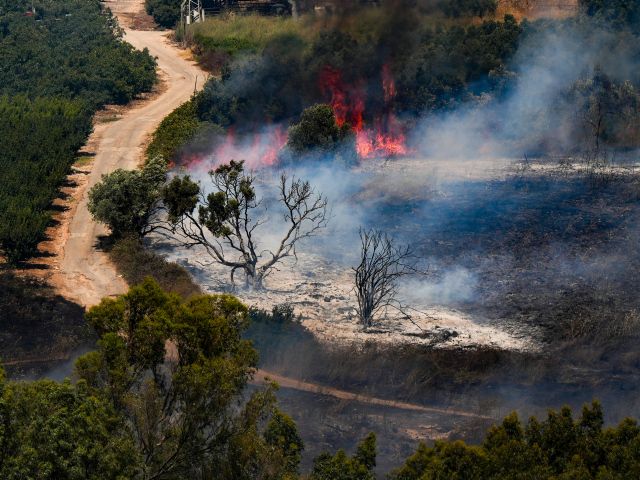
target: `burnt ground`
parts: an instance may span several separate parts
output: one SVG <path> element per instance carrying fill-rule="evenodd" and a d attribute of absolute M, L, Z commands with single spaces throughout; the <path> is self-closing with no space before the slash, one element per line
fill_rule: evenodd
<path fill-rule="evenodd" d="M 588 337 L 618 337 L 633 333 L 640 324 L 638 291 L 640 287 L 640 253 L 637 247 L 640 236 L 640 180 L 637 175 L 621 175 L 602 180 L 585 173 L 565 175 L 557 170 L 542 174 L 514 175 L 498 180 L 481 180 L 449 185 L 445 194 L 411 204 L 379 205 L 371 211 L 371 222 L 407 240 L 421 257 L 434 261 L 437 269 L 444 271 L 452 266 L 461 267 L 473 272 L 477 278 L 474 295 L 455 305 L 465 311 L 482 314 L 486 318 L 508 324 L 512 330 L 526 324 L 538 328 L 547 342 Z"/>

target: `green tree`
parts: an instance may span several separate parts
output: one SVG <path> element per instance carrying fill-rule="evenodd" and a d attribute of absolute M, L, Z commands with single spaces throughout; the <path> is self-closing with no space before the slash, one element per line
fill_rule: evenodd
<path fill-rule="evenodd" d="M 331 105 L 317 104 L 304 110 L 300 117 L 300 121 L 289 128 L 287 145 L 295 154 L 316 153 L 321 155 L 337 153 L 341 150 L 353 153 L 355 149 L 354 136 L 350 125 L 346 124 L 338 127 Z"/>
<path fill-rule="evenodd" d="M 608 22 L 618 28 L 630 27 L 636 31 L 640 26 L 640 0 L 580 0 L 580 5 L 584 13 L 589 16 Z"/>
<path fill-rule="evenodd" d="M 500 425 L 492 427 L 481 446 L 469 446 L 460 441 L 453 442 L 439 441 L 432 447 L 421 444 L 415 454 L 410 457 L 403 466 L 392 474 L 391 478 L 398 480 L 442 479 L 448 478 L 493 480 L 576 479 L 627 479 L 636 478 L 640 469 L 640 430 L 636 422 L 628 419 L 623 421 L 618 427 L 604 429 L 602 408 L 598 402 L 583 408 L 581 419 L 573 420 L 571 409 L 566 406 L 559 411 L 550 411 L 543 422 L 531 417 L 525 428 L 515 414 L 508 415 Z"/>
<path fill-rule="evenodd" d="M 140 473 L 141 478 L 169 479 L 190 477 L 223 479 L 282 478 L 291 468 L 289 446 L 269 443 L 261 432 L 260 426 L 273 412 L 275 399 L 272 388 L 253 394 L 242 408 L 238 408 L 245 386 L 252 375 L 257 362 L 257 354 L 248 341 L 241 338 L 248 321 L 248 309 L 231 295 L 195 296 L 184 302 L 176 295 L 163 292 L 153 280 L 148 280 L 116 299 L 105 299 L 87 313 L 87 319 L 99 335 L 98 350 L 81 357 L 76 364 L 77 375 L 87 384 L 89 392 L 112 403 L 125 419 L 143 463 Z"/>
<path fill-rule="evenodd" d="M 202 245 L 213 261 L 230 268 L 230 280 L 234 284 L 234 274 L 239 270 L 245 274 L 246 285 L 258 289 L 263 288 L 263 281 L 284 258 L 296 256 L 296 247 L 300 240 L 312 236 L 325 227 L 327 220 L 327 199 L 313 189 L 309 182 L 296 178 L 289 180 L 285 174 L 281 175 L 277 191 L 286 227 L 276 247 L 272 250 L 260 249 L 255 230 L 266 222 L 257 216 L 255 211 L 261 204 L 254 187 L 255 177 L 244 171 L 244 162 L 232 161 L 227 165 L 222 165 L 210 172 L 212 192 L 205 196 L 200 187 L 188 177 L 174 177 L 163 190 L 162 197 L 169 214 L 171 229 L 185 246 Z"/>
<path fill-rule="evenodd" d="M 146 12 L 150 15 L 152 15 L 156 23 L 161 26 L 167 28 L 174 28 L 180 17 L 180 2 L 173 0 L 145 0 L 145 6 Z"/>
<path fill-rule="evenodd" d="M 286 473 L 293 477 L 297 475 L 304 444 L 298 433 L 295 422 L 288 415 L 276 410 L 270 420 L 264 433 L 264 438 L 267 444 L 274 450 L 281 453 L 284 459 Z"/>
<path fill-rule="evenodd" d="M 143 236 L 161 227 L 161 223 L 153 221 L 160 208 L 160 193 L 166 179 L 166 163 L 160 156 L 149 160 L 141 170 L 125 170 L 119 169 L 109 174 L 103 176 L 101 182 L 93 186 L 89 193 L 88 209 L 96 221 L 106 224 L 111 230 L 114 237 L 121 237 L 126 234 L 135 234 Z"/>
<path fill-rule="evenodd" d="M 0 368 L 0 477 L 8 479 L 26 478 L 59 480 L 104 479 L 116 479 L 133 478 L 140 460 L 129 432 L 120 416 L 109 402 L 90 393 L 84 381 L 74 385 L 67 381 L 61 383 L 45 380 L 34 382 L 5 383 L 3 373 Z"/>
<path fill-rule="evenodd" d="M 355 456 L 349 457 L 344 450 L 340 450 L 334 455 L 327 453 L 323 453 L 315 459 L 312 472 L 310 476 L 310 480 L 373 480 L 375 477 L 373 470 L 375 466 L 376 450 L 376 439 L 375 434 L 371 433 L 358 445 Z"/>

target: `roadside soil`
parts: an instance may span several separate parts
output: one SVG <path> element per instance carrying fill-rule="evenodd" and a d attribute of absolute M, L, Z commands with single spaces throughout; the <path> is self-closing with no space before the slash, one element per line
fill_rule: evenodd
<path fill-rule="evenodd" d="M 41 245 L 43 254 L 31 268 L 31 272 L 47 280 L 59 294 L 86 307 L 97 304 L 104 297 L 121 294 L 127 290 L 127 284 L 116 271 L 101 247 L 101 241 L 108 233 L 105 227 L 94 222 L 87 209 L 88 191 L 106 174 L 118 169 L 135 169 L 143 160 L 145 147 L 151 135 L 163 118 L 185 101 L 205 82 L 205 73 L 190 59 L 189 52 L 181 50 L 172 43 L 167 32 L 149 30 L 150 23 L 143 9 L 143 0 L 106 0 L 105 5 L 117 16 L 124 31 L 124 39 L 139 50 L 146 48 L 157 59 L 160 82 L 154 91 L 124 107 L 108 107 L 96 116 L 94 131 L 81 154 L 81 159 L 56 205 L 59 212 L 52 227 L 47 233 L 49 240 Z"/>

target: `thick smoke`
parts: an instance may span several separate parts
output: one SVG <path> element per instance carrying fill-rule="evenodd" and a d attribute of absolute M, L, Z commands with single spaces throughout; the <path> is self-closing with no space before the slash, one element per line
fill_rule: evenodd
<path fill-rule="evenodd" d="M 412 141 L 422 155 L 443 159 L 456 159 L 513 157 L 521 158 L 525 155 L 550 153 L 563 154 L 586 150 L 592 146 L 576 136 L 577 126 L 586 120 L 580 116 L 578 105 L 572 104 L 569 98 L 572 87 L 580 80 L 592 78 L 597 69 L 613 80 L 623 82 L 637 76 L 637 55 L 631 47 L 637 41 L 594 25 L 585 25 L 579 22 L 567 21 L 559 24 L 544 23 L 528 27 L 523 39 L 506 72 L 504 92 L 497 96 L 483 95 L 467 105 L 439 115 L 427 115 L 412 133 Z"/>

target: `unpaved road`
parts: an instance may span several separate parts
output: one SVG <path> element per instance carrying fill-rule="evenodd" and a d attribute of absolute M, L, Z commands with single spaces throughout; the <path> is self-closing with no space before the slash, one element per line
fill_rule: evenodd
<path fill-rule="evenodd" d="M 462 410 L 456 409 L 433 407 L 429 407 L 422 405 L 398 401 L 377 398 L 366 395 L 361 395 L 330 387 L 320 385 L 282 376 L 275 373 L 263 370 L 258 370 L 252 382 L 259 385 L 271 381 L 276 382 L 280 387 L 285 388 L 328 396 L 343 400 L 352 401 L 370 405 L 374 405 L 405 410 L 434 414 L 448 415 L 469 418 L 492 420 L 493 417 Z"/>
<path fill-rule="evenodd" d="M 135 169 L 143 159 L 145 143 L 162 119 L 191 96 L 196 84 L 203 86 L 205 75 L 188 57 L 186 53 L 175 46 L 166 38 L 167 32 L 133 30 L 127 27 L 133 14 L 143 8 L 142 0 L 117 0 L 104 2 L 118 17 L 125 28 L 125 40 L 138 49 L 148 48 L 151 54 L 157 58 L 159 74 L 165 88 L 162 92 L 125 110 L 121 118 L 99 126 L 89 141 L 96 153 L 91 170 L 80 192 L 81 196 L 68 225 L 58 271 L 52 280 L 62 295 L 84 306 L 96 305 L 103 297 L 120 294 L 126 291 L 127 286 L 103 252 L 98 249 L 98 237 L 108 233 L 104 226 L 96 224 L 87 210 L 88 190 L 100 180 L 102 175 L 119 168 Z"/>

